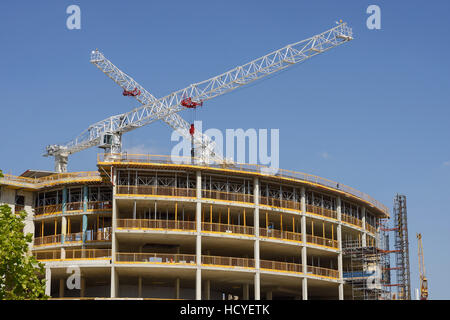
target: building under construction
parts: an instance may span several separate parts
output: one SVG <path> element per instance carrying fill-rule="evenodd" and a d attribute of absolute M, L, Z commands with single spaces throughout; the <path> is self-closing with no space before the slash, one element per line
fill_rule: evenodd
<path fill-rule="evenodd" d="M 318 177 L 296 172 L 281 170 L 275 175 L 261 174 L 259 166 L 234 164 L 226 167 L 202 164 L 174 164 L 170 157 L 120 154 L 112 159 L 101 154 L 97 162 L 98 172 L 55 173 L 29 170 L 20 176 L 5 175 L 1 180 L 1 202 L 10 204 L 15 211 L 23 210 L 27 212 L 26 230 L 34 234 L 31 252 L 39 260 L 45 263 L 48 294 L 55 298 L 134 298 L 221 299 L 230 297 L 244 299 L 354 299 L 373 292 L 354 293 L 358 284 L 348 282 L 348 271 L 354 278 L 357 272 L 366 273 L 373 271 L 380 261 L 366 258 L 378 250 L 379 221 L 389 216 L 387 208 L 371 197 L 352 188 Z M 80 289 L 67 288 L 68 268 L 78 266 L 81 276 Z M 366 245 L 362 252 L 349 256 L 343 245 L 361 241 Z"/>
<path fill-rule="evenodd" d="M 91 126 L 65 145 L 48 145 L 45 155 L 55 158 L 55 172 L 29 170 L 18 176 L 6 175 L 0 180 L 1 194 L 0 202 L 9 204 L 15 211 L 26 210 L 27 216 L 25 232 L 33 233 L 32 254 L 46 265 L 46 293 L 54 298 L 81 298 L 258 299 L 389 299 L 390 270 L 387 247 L 381 221 L 390 217 L 388 208 L 370 196 L 345 185 L 312 175 L 284 170 L 272 174 L 270 168 L 251 164 L 240 164 L 216 154 L 212 140 L 180 117 L 178 111 L 200 107 L 206 101 L 310 58 L 352 40 L 352 30 L 342 21 L 335 27 L 302 41 L 287 46 L 220 75 L 157 99 L 130 77 L 115 66 L 97 49 L 91 53 L 91 62 L 123 89 L 123 96 L 134 98 L 143 105 L 126 113 L 110 117 Z M 191 157 L 180 159 L 168 156 L 132 155 L 121 152 L 122 134 L 161 119 L 191 142 Z M 68 155 L 96 146 L 105 150 L 97 158 L 97 172 L 67 172 Z M 67 279 L 74 269 L 79 270 L 80 287 L 67 287 Z"/>

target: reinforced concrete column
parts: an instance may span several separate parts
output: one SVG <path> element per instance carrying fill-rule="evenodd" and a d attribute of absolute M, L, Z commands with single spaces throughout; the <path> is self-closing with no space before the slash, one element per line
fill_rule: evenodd
<path fill-rule="evenodd" d="M 362 219 L 362 225 L 364 232 L 363 230 L 362 237 L 362 247 L 366 247 L 367 245 L 367 238 L 366 221 L 366 211 L 365 207 L 362 207 L 361 211 Z"/>
<path fill-rule="evenodd" d="M 338 290 L 339 300 L 343 300 L 344 298 L 343 285 L 343 267 L 342 246 L 342 226 L 341 205 L 341 199 L 339 195 L 336 200 L 337 200 L 337 209 L 336 207 L 338 221 L 337 230 L 338 252 L 338 265 L 339 281 L 339 285 Z"/>
<path fill-rule="evenodd" d="M 308 300 L 308 285 L 307 281 L 308 282 L 306 277 L 303 277 L 302 280 L 302 300 Z"/>
<path fill-rule="evenodd" d="M 249 300 L 249 285 L 250 284 L 247 283 L 243 284 L 243 300 Z"/>
<path fill-rule="evenodd" d="M 201 171 L 196 171 L 196 198 L 197 196 L 196 205 L 196 263 L 197 267 L 196 272 L 196 300 L 201 300 L 202 296 L 201 283 L 202 283 L 201 278 L 201 255 L 202 251 L 201 246 L 201 215 L 202 217 L 201 210 Z"/>
<path fill-rule="evenodd" d="M 205 300 L 211 300 L 210 292 L 211 286 L 211 279 L 210 281 L 209 279 L 205 281 L 205 291 L 204 296 L 205 294 Z"/>
<path fill-rule="evenodd" d="M 64 292 L 65 286 L 64 279 L 62 278 L 60 279 L 59 280 L 59 297 L 62 298 L 64 297 Z"/>
<path fill-rule="evenodd" d="M 376 225 L 376 237 L 375 235 L 376 242 L 375 246 L 378 248 L 380 248 L 384 247 L 384 244 L 381 243 L 382 239 L 381 238 L 381 230 L 380 219 L 378 218 L 377 217 L 375 221 Z"/>
<path fill-rule="evenodd" d="M 65 216 L 66 212 L 67 200 L 67 188 L 66 185 L 63 189 L 62 198 L 62 214 L 61 233 L 61 243 L 63 244 L 65 240 L 65 238 L 67 231 L 67 219 Z"/>
<path fill-rule="evenodd" d="M 61 243 L 64 244 L 66 235 L 67 233 L 67 218 L 64 216 L 62 216 L 61 219 Z"/>
<path fill-rule="evenodd" d="M 119 287 L 119 278 L 115 266 L 112 266 L 111 269 L 111 278 L 110 297 L 112 298 L 116 298 L 118 297 Z"/>
<path fill-rule="evenodd" d="M 302 300 L 308 300 L 307 281 L 306 274 L 307 276 L 307 251 L 306 244 L 307 240 L 306 233 L 306 215 L 305 217 L 306 209 L 306 194 L 305 187 L 301 187 L 300 201 L 301 209 L 301 224 L 302 244 L 301 251 L 302 271 L 303 275 L 302 282 Z"/>
<path fill-rule="evenodd" d="M 86 280 L 84 275 L 79 275 L 81 276 L 80 291 L 80 297 L 84 297 L 85 296 Z"/>
<path fill-rule="evenodd" d="M 180 299 L 180 278 L 176 278 L 175 283 L 175 299 Z"/>
<path fill-rule="evenodd" d="M 86 234 L 88 221 L 87 217 L 87 213 L 88 193 L 88 187 L 89 186 L 85 185 L 83 187 L 83 207 L 82 226 L 82 241 L 83 245 L 85 244 L 86 240 Z"/>
<path fill-rule="evenodd" d="M 256 177 L 254 180 L 254 188 L 253 192 L 254 202 L 254 230 L 255 234 L 254 247 L 255 274 L 254 277 L 254 295 L 255 300 L 261 300 L 260 293 L 260 255 L 259 222 L 259 202 L 260 192 L 259 179 Z"/>
<path fill-rule="evenodd" d="M 62 206 L 61 229 L 61 243 L 64 244 L 66 235 L 67 233 L 67 218 L 65 217 L 67 201 L 67 188 L 68 187 L 64 186 L 62 191 Z M 61 251 L 61 259 L 65 260 L 65 250 L 62 246 Z"/>
<path fill-rule="evenodd" d="M 117 188 L 115 183 L 116 179 L 116 174 L 114 169 L 113 172 L 113 176 L 112 178 L 114 182 L 113 188 L 112 203 L 112 239 L 111 258 L 112 265 L 116 262 L 118 247 L 116 232 L 117 226 L 117 222 L 118 208 L 117 204 L 116 195 Z"/>
<path fill-rule="evenodd" d="M 138 298 L 142 298 L 142 276 L 139 276 L 138 279 Z"/>
<path fill-rule="evenodd" d="M 45 288 L 45 293 L 47 296 L 51 296 L 51 270 L 49 267 L 45 269 L 45 281 L 46 279 Z"/>
<path fill-rule="evenodd" d="M 113 221 L 112 226 L 113 224 L 113 230 L 111 246 L 111 263 L 114 265 L 116 261 L 117 257 L 117 253 L 119 252 L 119 246 L 116 234 L 115 235 L 116 226 L 116 222 L 115 222 L 117 217 L 115 213 L 116 211 L 114 208 L 115 206 L 113 205 Z M 113 202 L 115 203 L 116 201 L 114 200 Z"/>
<path fill-rule="evenodd" d="M 117 209 L 116 190 L 117 192 L 116 185 L 116 171 L 117 170 L 113 169 L 112 176 L 113 185 L 112 206 L 112 234 L 111 257 L 111 278 L 110 295 L 112 299 L 118 297 L 118 290 L 119 284 L 118 277 L 116 269 L 114 265 L 117 257 L 116 254 L 118 250 L 118 245 L 116 237 L 117 219 Z"/>

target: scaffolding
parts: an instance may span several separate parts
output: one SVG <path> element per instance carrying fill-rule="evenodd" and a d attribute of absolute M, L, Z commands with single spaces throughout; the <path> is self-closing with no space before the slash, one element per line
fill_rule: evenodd
<path fill-rule="evenodd" d="M 391 258 L 390 254 L 395 252 L 395 250 L 390 250 L 390 240 L 389 233 L 390 229 L 387 228 L 388 223 L 388 219 L 380 219 L 379 225 L 380 239 L 381 260 L 382 284 L 384 288 L 384 299 L 391 300 L 392 298 L 392 294 L 391 290 L 392 286 L 391 281 L 392 281 L 391 274 L 392 267 L 391 266 Z"/>
<path fill-rule="evenodd" d="M 352 300 L 381 300 L 390 299 L 390 290 L 389 252 L 390 251 L 375 245 L 367 246 L 363 246 L 360 240 L 348 240 L 343 243 L 343 251 L 344 257 L 348 259 L 347 271 L 342 274 L 347 284 L 351 285 Z"/>
<path fill-rule="evenodd" d="M 403 300 L 411 300 L 410 274 L 409 251 L 408 231 L 407 220 L 406 196 L 397 194 L 394 200 L 394 226 L 393 230 L 395 233 L 394 245 L 395 249 L 395 259 L 396 265 L 394 269 L 396 270 L 396 282 L 395 286 L 397 289 L 396 299 Z"/>

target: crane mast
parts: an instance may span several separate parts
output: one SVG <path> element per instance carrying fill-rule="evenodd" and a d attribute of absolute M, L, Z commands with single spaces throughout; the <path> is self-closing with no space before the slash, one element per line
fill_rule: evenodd
<path fill-rule="evenodd" d="M 419 265 L 420 287 L 420 300 L 427 300 L 428 298 L 428 284 L 425 272 L 424 256 L 423 251 L 422 237 L 421 233 L 417 233 L 416 235 L 418 240 L 418 251 Z"/>
<path fill-rule="evenodd" d="M 112 154 L 120 152 L 122 134 L 159 120 L 163 120 L 185 137 L 192 136 L 195 141 L 202 143 L 204 147 L 201 156 L 203 162 L 215 161 L 223 162 L 221 156 L 214 153 L 212 140 L 208 137 L 197 132 L 191 134 L 189 124 L 176 113 L 185 109 L 182 102 L 188 97 L 193 101 L 207 101 L 269 75 L 287 68 L 349 41 L 353 40 L 352 29 L 345 23 L 341 23 L 333 28 L 304 40 L 291 44 L 241 66 L 237 67 L 210 79 L 196 83 L 158 99 L 153 96 L 130 77 L 122 72 L 110 62 L 97 50 L 92 53 L 91 61 L 112 79 L 126 90 L 140 90 L 141 94 L 135 96 L 143 105 L 128 112 L 113 116 L 92 125 L 78 136 L 64 145 L 47 145 L 45 156 L 53 156 L 55 160 L 55 170 L 59 172 L 67 172 L 67 160 L 69 155 L 94 146 L 102 147 Z"/>

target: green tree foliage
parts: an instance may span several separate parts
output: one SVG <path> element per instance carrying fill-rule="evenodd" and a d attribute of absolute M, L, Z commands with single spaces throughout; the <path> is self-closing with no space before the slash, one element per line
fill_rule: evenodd
<path fill-rule="evenodd" d="M 44 272 L 44 268 L 43 264 L 37 261 L 29 252 L 28 245 L 32 240 L 32 234 L 29 233 L 25 235 L 23 231 L 25 225 L 24 221 L 26 216 L 25 210 L 15 215 L 8 205 L 0 205 L 0 299 L 5 300 L 46 299 L 49 297 L 45 295 L 45 279 L 39 279 L 39 276 L 43 276 Z"/>

